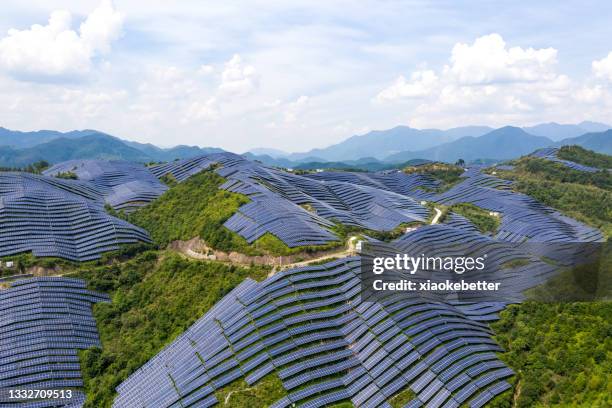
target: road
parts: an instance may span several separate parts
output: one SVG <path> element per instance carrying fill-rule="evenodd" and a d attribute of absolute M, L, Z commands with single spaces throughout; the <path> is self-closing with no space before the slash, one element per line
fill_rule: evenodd
<path fill-rule="evenodd" d="M 437 224 L 439 220 L 439 219 L 442 215 L 442 211 L 437 208 L 434 208 L 436 214 L 432 220 L 431 223 L 431 225 Z"/>

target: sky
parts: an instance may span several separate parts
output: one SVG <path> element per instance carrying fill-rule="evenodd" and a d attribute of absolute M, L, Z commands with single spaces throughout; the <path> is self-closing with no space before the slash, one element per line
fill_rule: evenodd
<path fill-rule="evenodd" d="M 576 123 L 586 119 L 612 124 L 612 2 L 602 1 L 434 1 L 336 0 L 164 1 L 100 0 L 58 1 L 4 0 L 0 30 L 0 126 L 17 130 L 53 130 L 95 129 L 130 140 L 166 146 L 181 144 L 221 147 L 239 153 L 261 146 L 295 152 L 331 145 L 355 134 L 402 125 L 420 128 L 447 128 L 470 125 L 531 125 L 544 122 Z"/>

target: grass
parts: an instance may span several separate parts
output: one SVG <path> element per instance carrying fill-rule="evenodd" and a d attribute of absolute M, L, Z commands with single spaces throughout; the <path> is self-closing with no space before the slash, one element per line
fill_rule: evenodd
<path fill-rule="evenodd" d="M 409 388 L 406 388 L 391 398 L 389 402 L 392 408 L 403 408 L 405 405 L 416 397 L 415 393 Z"/>
<path fill-rule="evenodd" d="M 216 391 L 215 396 L 219 402 L 218 406 L 228 408 L 242 408 L 246 407 L 253 408 L 263 408 L 268 407 L 286 395 L 286 393 L 278 376 L 274 373 L 270 373 L 250 387 L 243 378 L 235 381 Z"/>
<path fill-rule="evenodd" d="M 588 166 L 604 169 L 608 169 L 612 168 L 612 156 L 607 155 L 594 152 L 595 151 L 588 150 L 576 145 L 564 146 L 559 149 L 557 155 L 558 158 L 571 161 Z"/>
<path fill-rule="evenodd" d="M 500 218 L 497 216 L 491 215 L 489 211 L 470 203 L 458 203 L 449 207 L 449 211 L 456 213 L 463 216 L 472 222 L 480 232 L 494 234 L 500 226 Z"/>

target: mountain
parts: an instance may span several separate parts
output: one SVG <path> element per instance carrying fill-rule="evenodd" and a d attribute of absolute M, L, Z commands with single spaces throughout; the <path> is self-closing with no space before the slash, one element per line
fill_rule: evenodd
<path fill-rule="evenodd" d="M 62 138 L 74 139 L 98 132 L 91 130 L 81 130 L 66 132 L 62 132 L 50 130 L 42 130 L 29 132 L 15 131 L 0 127 L 0 146 L 9 146 L 15 148 L 25 148 L 32 147 L 39 144 L 48 142 L 55 139 Z"/>
<path fill-rule="evenodd" d="M 322 149 L 314 149 L 308 152 L 291 154 L 287 157 L 294 161 L 312 161 L 316 158 L 320 161 L 339 161 L 354 160 L 368 156 L 373 156 L 378 159 L 382 159 L 392 154 L 408 150 L 412 151 L 430 148 L 465 136 L 479 136 L 492 130 L 491 128 L 480 126 L 472 126 L 456 128 L 447 130 L 427 129 L 420 130 L 404 126 L 398 126 L 392 129 L 372 131 L 364 135 L 353 136 L 342 142 Z"/>
<path fill-rule="evenodd" d="M 143 162 L 150 161 L 150 157 L 135 148 L 128 146 L 117 138 L 101 133 L 96 133 L 80 137 L 77 142 L 73 139 L 63 137 L 31 147 L 22 149 L 17 149 L 5 146 L 0 148 L 0 166 L 7 167 L 22 167 L 37 161 L 44 160 L 51 163 L 56 163 L 73 159 L 92 159 L 123 160 Z"/>
<path fill-rule="evenodd" d="M 515 158 L 530 153 L 539 148 L 552 145 L 553 141 L 548 138 L 529 134 L 520 128 L 508 126 L 490 132 L 479 137 L 466 137 L 428 149 L 416 151 L 408 151 L 388 156 L 384 161 L 395 163 L 404 162 L 411 159 L 421 158 L 438 161 L 453 162 L 462 159 L 469 161 L 480 159 L 486 159 L 501 160 Z"/>
<path fill-rule="evenodd" d="M 276 159 L 277 158 L 286 157 L 290 154 L 286 152 L 278 149 L 270 148 L 256 148 L 248 151 L 247 153 L 250 153 L 254 155 L 266 155 Z"/>
<path fill-rule="evenodd" d="M 197 146 L 180 145 L 170 148 L 161 148 L 149 143 L 145 144 L 131 141 L 122 141 L 127 145 L 139 150 L 148 156 L 151 161 L 172 161 L 176 159 L 184 159 L 206 154 L 223 152 L 223 149 L 208 147 L 201 148 Z"/>
<path fill-rule="evenodd" d="M 559 141 L 563 139 L 574 137 L 591 132 L 601 132 L 610 129 L 611 126 L 601 123 L 584 121 L 578 124 L 561 124 L 553 122 L 541 124 L 529 127 L 522 127 L 526 132 L 533 135 L 547 137 L 554 141 Z"/>
<path fill-rule="evenodd" d="M 556 143 L 555 146 L 572 145 L 577 145 L 587 149 L 592 150 L 598 153 L 612 155 L 612 129 L 603 132 L 589 133 L 576 137 L 564 139 Z"/>
<path fill-rule="evenodd" d="M 39 160 L 44 160 L 54 163 L 59 162 L 61 157 L 76 158 L 119 159 L 143 162 L 160 161 L 169 161 L 224 151 L 218 148 L 179 145 L 171 148 L 161 148 L 154 145 L 128 141 L 92 129 L 64 132 L 45 130 L 27 132 L 15 131 L 0 127 L 0 167 L 20 167 Z"/>

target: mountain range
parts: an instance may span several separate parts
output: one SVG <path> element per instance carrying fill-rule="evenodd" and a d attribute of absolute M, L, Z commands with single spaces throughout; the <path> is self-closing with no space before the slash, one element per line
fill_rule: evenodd
<path fill-rule="evenodd" d="M 180 145 L 172 148 L 161 148 L 153 145 L 123 140 L 114 136 L 93 130 L 84 130 L 65 132 L 45 130 L 30 132 L 13 131 L 0 127 L 0 167 L 22 167 L 37 161 L 43 160 L 53 163 L 74 159 L 90 159 L 123 160 L 141 162 L 152 162 L 169 161 L 191 157 L 198 155 L 224 151 L 221 149 L 215 148 Z"/>
<path fill-rule="evenodd" d="M 276 149 L 260 148 L 244 153 L 245 157 L 275 166 L 306 169 L 323 167 L 348 168 L 384 169 L 416 159 L 453 162 L 461 158 L 467 162 L 480 161 L 497 161 L 515 158 L 530 153 L 539 148 L 574 144 L 601 153 L 612 154 L 612 130 L 608 125 L 592 122 L 582 122 L 576 125 L 549 123 L 523 128 L 508 126 L 497 129 L 484 126 L 469 126 L 445 130 L 429 129 L 416 129 L 405 126 L 400 126 L 387 130 L 372 131 L 364 135 L 353 136 L 340 143 L 324 148 L 301 153 L 287 153 Z M 44 130 L 32 132 L 14 131 L 0 127 L 0 167 L 22 167 L 37 161 L 43 160 L 54 163 L 72 159 L 101 159 L 146 162 L 170 161 L 224 150 L 217 148 L 179 145 L 171 148 L 161 148 L 154 145 L 129 141 L 94 130 L 78 130 L 67 132 Z"/>

